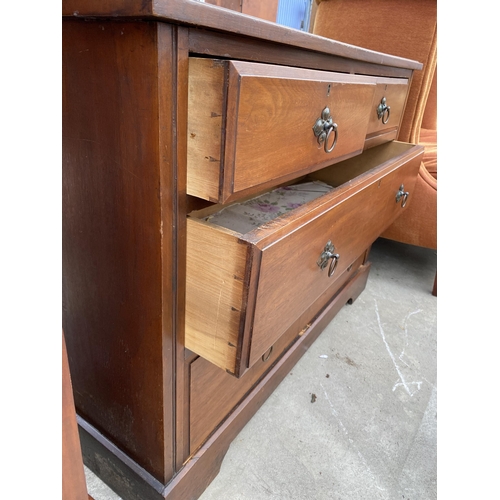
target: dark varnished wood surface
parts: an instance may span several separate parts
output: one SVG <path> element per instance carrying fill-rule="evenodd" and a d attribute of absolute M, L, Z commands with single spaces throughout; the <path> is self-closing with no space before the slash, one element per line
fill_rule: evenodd
<path fill-rule="evenodd" d="M 81 417 L 77 417 L 78 421 L 78 428 L 85 465 L 93 471 L 124 500 L 162 500 L 165 486 L 118 448 L 114 443 Z"/>
<path fill-rule="evenodd" d="M 168 281 L 164 281 L 164 302 L 172 297 L 174 301 L 172 313 L 174 317 L 172 324 L 174 339 L 172 346 L 175 366 L 165 363 L 166 377 L 172 377 L 172 381 L 168 378 L 164 389 L 174 391 L 174 409 L 165 406 L 165 412 L 173 413 L 174 425 L 173 457 L 175 470 L 180 470 L 189 453 L 189 376 L 188 371 L 189 363 L 185 356 L 186 352 L 184 338 L 185 322 L 186 252 L 187 174 L 185 166 L 187 162 L 187 128 L 188 86 L 182 83 L 188 81 L 188 29 L 181 27 L 174 27 L 171 41 L 174 57 L 172 70 L 169 66 L 167 57 L 162 67 L 166 74 L 171 74 L 172 93 L 164 92 L 163 97 L 166 103 L 173 102 L 172 116 L 170 120 L 165 116 L 164 126 L 169 128 L 170 136 L 163 147 L 163 151 L 172 151 L 172 161 L 168 170 L 168 177 L 162 178 L 162 188 L 165 193 L 163 212 L 169 214 L 172 206 L 171 220 L 172 224 L 163 234 L 165 245 L 172 245 L 175 257 Z"/>
<path fill-rule="evenodd" d="M 174 243 L 170 234 L 161 242 L 161 212 L 171 212 L 173 205 L 170 191 L 160 192 L 160 161 L 165 177 L 174 167 L 159 149 L 159 109 L 167 123 L 172 123 L 169 100 L 160 104 L 158 94 L 157 23 L 88 23 L 66 21 L 63 26 L 63 326 L 66 336 L 77 410 L 157 477 L 166 480 L 172 475 L 172 390 L 168 391 L 173 346 L 167 344 L 173 337 L 171 287 L 174 280 L 172 259 Z M 171 49 L 160 51 L 168 62 Z M 171 32 L 169 25 L 161 25 L 163 31 Z M 172 220 L 165 216 L 166 224 L 174 225 Z"/>

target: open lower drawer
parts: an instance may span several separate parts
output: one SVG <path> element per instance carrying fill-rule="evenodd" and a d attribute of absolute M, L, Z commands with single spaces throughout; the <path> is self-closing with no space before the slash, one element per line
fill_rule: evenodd
<path fill-rule="evenodd" d="M 402 212 L 410 201 L 423 151 L 423 147 L 397 142 L 392 142 L 367 150 L 361 155 L 308 175 L 301 183 L 316 181 L 315 185 L 332 187 L 323 194 L 302 204 L 283 200 L 286 213 L 257 227 L 255 214 L 238 205 L 217 205 L 190 213 L 187 222 L 187 262 L 185 346 L 238 378 L 262 356 L 300 315 L 309 306 L 329 288 L 335 293 L 335 281 L 358 257 Z M 264 211 L 275 211 L 277 206 L 270 194 L 259 199 Z M 220 215 L 229 209 L 237 214 L 230 223 L 220 221 Z M 243 218 L 238 221 L 238 210 Z"/>

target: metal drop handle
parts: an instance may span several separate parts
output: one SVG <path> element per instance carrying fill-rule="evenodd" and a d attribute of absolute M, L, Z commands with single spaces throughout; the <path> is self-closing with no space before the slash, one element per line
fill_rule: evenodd
<path fill-rule="evenodd" d="M 338 264 L 340 256 L 339 254 L 335 253 L 335 248 L 331 241 L 328 241 L 326 245 L 317 262 L 317 264 L 322 271 L 328 265 L 328 261 L 332 258 L 329 268 L 328 273 L 328 277 L 331 277 L 334 273 Z"/>
<path fill-rule="evenodd" d="M 321 117 L 317 119 L 313 127 L 313 131 L 317 139 L 319 145 L 323 144 L 325 152 L 328 153 L 332 152 L 336 145 L 338 137 L 338 127 L 336 123 L 334 123 L 332 118 L 328 107 L 325 107 L 321 113 Z M 329 148 L 328 145 L 328 144 L 332 130 L 334 134 L 333 139 Z"/>
<path fill-rule="evenodd" d="M 397 202 L 398 204 L 401 199 L 401 207 L 403 208 L 406 206 L 409 194 L 409 192 L 405 191 L 404 188 L 404 184 L 401 184 L 401 185 L 397 194 L 396 195 L 396 204 Z"/>
<path fill-rule="evenodd" d="M 268 361 L 273 351 L 273 347 L 275 346 L 271 346 L 262 356 L 262 361 L 264 362 Z"/>
<path fill-rule="evenodd" d="M 387 101 L 386 97 L 383 97 L 378 107 L 377 108 L 377 113 L 379 121 L 381 119 L 384 125 L 388 123 L 390 116 L 390 106 L 387 106 L 386 101 L 387 103 Z"/>

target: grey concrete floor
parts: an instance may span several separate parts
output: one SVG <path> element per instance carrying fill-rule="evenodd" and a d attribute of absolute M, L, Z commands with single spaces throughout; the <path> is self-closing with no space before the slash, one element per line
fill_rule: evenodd
<path fill-rule="evenodd" d="M 437 259 L 434 251 L 380 239 L 374 243 L 370 256 L 372 267 L 366 288 L 354 304 L 344 307 L 233 442 L 222 464 L 220 473 L 202 495 L 199 500 L 394 500 L 429 500 L 437 498 L 437 298 L 431 295 Z M 119 500 L 117 496 L 86 468 L 88 491 L 95 500 Z"/>

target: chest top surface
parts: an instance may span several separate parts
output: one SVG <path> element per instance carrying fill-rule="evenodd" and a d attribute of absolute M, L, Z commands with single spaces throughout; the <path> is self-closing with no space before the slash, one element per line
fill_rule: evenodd
<path fill-rule="evenodd" d="M 62 5 L 62 17 L 83 18 L 129 18 L 162 22 L 214 29 L 221 32 L 241 35 L 313 51 L 347 58 L 359 61 L 418 71 L 423 66 L 419 62 L 362 48 L 294 29 L 224 8 L 194 0 L 63 0 Z"/>

